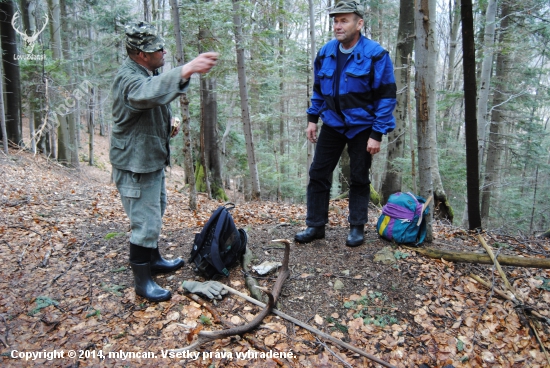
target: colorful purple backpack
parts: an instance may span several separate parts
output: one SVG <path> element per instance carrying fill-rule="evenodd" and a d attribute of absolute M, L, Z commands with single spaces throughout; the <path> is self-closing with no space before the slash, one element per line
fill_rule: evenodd
<path fill-rule="evenodd" d="M 381 215 L 378 220 L 377 227 L 377 231 L 380 236 L 386 239 L 397 243 L 408 244 L 416 246 L 420 245 L 425 240 L 426 234 L 426 223 L 423 217 L 429 214 L 429 207 L 423 205 L 427 202 L 423 197 L 417 196 L 409 192 L 407 193 L 398 192 L 390 195 L 387 203 L 383 206 Z"/>

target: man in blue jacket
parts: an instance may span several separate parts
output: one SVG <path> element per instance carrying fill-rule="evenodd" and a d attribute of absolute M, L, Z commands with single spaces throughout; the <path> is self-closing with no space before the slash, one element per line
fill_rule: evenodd
<path fill-rule="evenodd" d="M 332 174 L 346 145 L 350 159 L 351 179 L 349 195 L 349 217 L 350 229 L 346 245 L 354 248 L 364 243 L 364 226 L 367 221 L 370 187 L 369 172 L 371 165 L 372 156 L 380 151 L 382 136 L 393 130 L 396 123 L 392 114 L 396 104 L 396 88 L 392 63 L 387 51 L 378 44 L 362 35 L 364 8 L 355 1 L 344 0 L 338 3 L 329 13 L 334 21 L 334 39 L 328 42 L 318 53 L 314 63 L 315 78 L 311 106 L 307 111 L 308 118 L 307 139 L 313 143 L 317 143 L 314 159 L 309 172 L 310 180 L 307 190 L 307 204 L 306 229 L 295 235 L 296 242 L 305 243 L 325 237 L 325 225 L 328 221 L 328 208 Z M 317 139 L 317 124 L 320 117 L 323 123 Z"/>

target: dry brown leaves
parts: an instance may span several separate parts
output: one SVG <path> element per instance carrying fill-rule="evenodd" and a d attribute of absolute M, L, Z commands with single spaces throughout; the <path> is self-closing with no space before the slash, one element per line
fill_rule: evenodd
<path fill-rule="evenodd" d="M 371 366 L 370 360 L 329 343 L 324 346 L 309 332 L 273 315 L 265 319 L 261 327 L 248 336 L 217 341 L 205 347 L 198 357 L 163 357 L 167 350 L 187 345 L 186 330 L 180 324 L 196 329 L 221 329 L 208 310 L 185 296 L 179 286 L 184 279 L 194 276 L 187 268 L 160 279 L 163 286 L 172 289 L 173 297 L 169 302 L 154 304 L 135 296 L 127 263 L 128 226 L 114 186 L 91 180 L 82 173 L 71 171 L 41 158 L 19 152 L 0 159 L 0 254 L 2 265 L 0 272 L 0 364 L 4 366 L 68 366 L 77 362 L 82 366 L 181 366 L 268 367 L 282 365 L 300 367 Z M 468 277 L 471 267 L 411 255 L 399 261 L 398 267 L 405 267 L 428 292 L 414 296 L 415 309 L 400 312 L 406 317 L 391 325 L 381 326 L 366 324 L 358 314 L 363 305 L 353 304 L 345 315 L 333 313 L 329 322 L 325 316 L 316 316 L 309 323 L 398 367 L 422 366 L 489 367 L 545 367 L 548 362 L 527 321 L 528 313 L 517 309 Z M 186 196 L 170 187 L 169 204 L 164 221 L 165 245 L 173 256 L 186 255 L 177 239 L 185 228 L 201 228 L 219 203 L 200 197 L 198 211 L 189 211 Z M 305 211 L 304 206 L 263 202 L 239 204 L 232 213 L 238 226 L 302 224 Z M 550 278 L 549 270 L 506 268 L 508 276 L 527 304 L 549 318 L 550 292 L 540 286 Z M 225 326 L 239 325 L 253 319 L 259 309 L 232 295 L 215 305 Z M 12 358 L 12 352 L 49 352 L 64 351 L 64 358 L 50 360 L 45 356 L 29 361 Z M 331 226 L 346 226 L 345 216 L 347 205 L 345 200 L 331 203 Z M 479 248 L 462 232 L 441 226 L 437 228 L 437 239 L 450 240 L 460 235 L 466 239 L 467 248 Z M 539 321 L 533 321 L 545 349 L 550 349 L 549 326 Z M 502 289 L 498 274 L 489 267 L 481 267 L 474 270 Z M 247 294 L 242 274 L 233 269 L 229 283 L 233 287 Z M 353 302 L 367 297 L 372 290 L 364 289 L 360 294 L 348 294 L 341 302 Z M 156 358 L 122 357 L 119 352 L 152 352 Z M 269 357 L 268 352 L 291 352 L 294 358 Z M 373 298 L 373 305 L 381 310 L 393 307 Z M 516 244 L 513 250 L 526 254 L 530 247 Z M 106 356 L 112 351 L 120 355 L 100 359 L 98 352 Z M 75 350 L 79 356 L 68 359 L 68 350 Z M 307 273 L 300 272 L 290 277 L 309 277 Z M 547 253 L 550 249 L 547 242 L 540 247 Z M 239 359 L 236 353 L 247 354 L 245 359 Z M 293 316 L 302 320 L 307 316 Z"/>

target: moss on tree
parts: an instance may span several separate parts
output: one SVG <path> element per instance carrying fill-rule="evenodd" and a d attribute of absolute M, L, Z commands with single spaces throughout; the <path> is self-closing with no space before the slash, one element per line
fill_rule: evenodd
<path fill-rule="evenodd" d="M 207 191 L 206 186 L 204 171 L 204 168 L 200 162 L 199 161 L 196 165 L 195 176 L 195 180 L 196 190 L 199 192 L 203 192 L 203 193 Z"/>
<path fill-rule="evenodd" d="M 204 172 L 204 167 L 198 162 L 196 168 L 195 175 L 196 189 L 198 192 L 202 192 L 206 193 L 207 189 Z M 216 186 L 215 183 L 211 183 L 211 189 L 212 193 L 211 194 L 213 198 L 218 200 L 227 201 L 229 198 L 224 190 L 223 186 Z"/>

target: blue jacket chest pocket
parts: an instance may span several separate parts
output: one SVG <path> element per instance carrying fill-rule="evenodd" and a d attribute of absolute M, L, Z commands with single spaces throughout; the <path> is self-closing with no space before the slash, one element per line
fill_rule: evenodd
<path fill-rule="evenodd" d="M 318 73 L 319 80 L 321 89 L 321 93 L 324 95 L 333 95 L 334 75 L 335 70 L 333 69 L 321 69 Z"/>
<path fill-rule="evenodd" d="M 347 91 L 345 92 L 366 92 L 371 90 L 370 81 L 371 65 L 370 61 L 364 61 L 360 63 L 355 63 L 346 68 L 345 74 L 346 74 L 345 82 Z"/>

